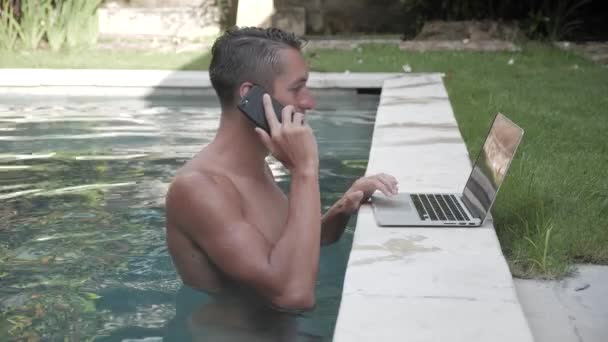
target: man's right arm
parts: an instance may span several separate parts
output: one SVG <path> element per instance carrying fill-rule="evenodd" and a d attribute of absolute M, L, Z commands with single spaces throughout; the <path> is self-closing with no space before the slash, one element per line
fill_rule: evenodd
<path fill-rule="evenodd" d="M 246 221 L 243 213 L 240 195 L 230 180 L 221 176 L 213 176 L 196 173 L 180 175 L 172 185 L 168 195 L 171 208 L 167 208 L 172 215 L 170 219 L 178 224 L 194 242 L 200 246 L 214 263 L 225 275 L 251 288 L 273 305 L 282 309 L 293 310 L 311 309 L 314 305 L 315 299 L 314 295 L 319 263 L 320 235 L 320 200 L 317 170 L 306 170 L 293 173 L 290 193 L 288 218 L 282 235 L 274 245 L 265 239 L 257 227 Z"/>

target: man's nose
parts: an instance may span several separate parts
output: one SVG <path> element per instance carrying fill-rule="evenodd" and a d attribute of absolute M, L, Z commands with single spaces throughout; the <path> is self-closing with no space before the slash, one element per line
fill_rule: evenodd
<path fill-rule="evenodd" d="M 312 109 L 316 106 L 316 102 L 310 90 L 307 90 L 303 95 L 300 100 L 298 105 L 302 110 L 303 111 Z"/>

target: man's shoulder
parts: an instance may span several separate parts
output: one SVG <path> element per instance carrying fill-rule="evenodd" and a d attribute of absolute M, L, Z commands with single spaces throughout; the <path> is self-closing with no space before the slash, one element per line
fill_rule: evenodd
<path fill-rule="evenodd" d="M 240 196 L 234 184 L 227 175 L 205 170 L 184 170 L 177 173 L 169 188 L 166 199 L 166 207 L 168 211 L 180 211 L 180 208 L 188 207 L 194 203 L 201 205 L 214 207 L 218 205 L 234 204 L 238 203 Z"/>
<path fill-rule="evenodd" d="M 184 170 L 179 172 L 176 175 L 169 188 L 169 192 L 176 192 L 179 194 L 188 194 L 202 192 L 214 192 L 214 196 L 218 192 L 226 194 L 230 194 L 236 192 L 236 188 L 229 176 L 214 171 L 206 170 Z"/>
<path fill-rule="evenodd" d="M 230 185 L 234 186 L 232 182 L 229 177 L 225 174 L 220 173 L 215 171 L 207 170 L 197 170 L 188 169 L 184 170 L 180 170 L 176 175 L 171 185 L 174 186 L 189 186 L 197 184 L 211 185 L 226 186 Z"/>

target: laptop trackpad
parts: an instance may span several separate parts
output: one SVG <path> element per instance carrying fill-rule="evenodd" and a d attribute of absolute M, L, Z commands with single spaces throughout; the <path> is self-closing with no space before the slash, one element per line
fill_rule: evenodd
<path fill-rule="evenodd" d="M 376 195 L 372 196 L 372 201 L 374 205 L 380 208 L 385 209 L 399 209 L 399 211 L 405 211 L 405 212 L 413 210 L 411 203 L 410 194 L 398 194 L 390 197 L 383 195 Z"/>
<path fill-rule="evenodd" d="M 374 210 L 376 220 L 379 226 L 412 226 L 420 223 L 419 215 L 411 200 L 410 194 L 406 193 L 402 193 L 397 195 L 388 197 L 381 194 L 372 196 L 372 203 Z"/>

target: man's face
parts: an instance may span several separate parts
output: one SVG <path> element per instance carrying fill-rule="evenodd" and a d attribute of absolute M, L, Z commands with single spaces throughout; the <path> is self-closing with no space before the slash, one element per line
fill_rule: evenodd
<path fill-rule="evenodd" d="M 282 73 L 274 80 L 274 90 L 273 97 L 284 105 L 293 105 L 297 112 L 305 113 L 305 111 L 313 108 L 316 104 L 311 92 L 307 87 L 308 73 L 308 67 L 301 53 L 295 49 L 284 49 L 279 52 L 282 64 Z"/>

